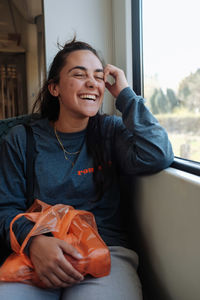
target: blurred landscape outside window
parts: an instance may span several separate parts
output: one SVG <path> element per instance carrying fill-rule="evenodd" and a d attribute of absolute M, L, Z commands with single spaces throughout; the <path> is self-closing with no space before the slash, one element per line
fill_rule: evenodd
<path fill-rule="evenodd" d="M 162 1 L 158 0 L 143 0 L 143 53 L 144 75 L 144 96 L 148 107 L 159 121 L 166 129 L 173 146 L 175 156 L 191 160 L 200 162 L 200 34 L 199 36 L 200 20 L 199 16 L 200 8 L 200 0 L 194 0 L 187 1 L 175 0 Z"/>

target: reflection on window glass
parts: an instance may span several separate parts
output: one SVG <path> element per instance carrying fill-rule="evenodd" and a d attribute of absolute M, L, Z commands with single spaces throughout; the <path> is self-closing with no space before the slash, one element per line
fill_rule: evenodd
<path fill-rule="evenodd" d="M 176 156 L 196 161 L 200 161 L 200 40 L 199 36 L 200 20 L 199 16 L 200 6 L 200 1 L 196 0 L 185 1 L 177 0 L 159 1 L 161 0 L 143 0 L 143 35 L 144 81 L 144 95 L 147 101 L 147 105 L 161 123 L 167 130 Z"/>

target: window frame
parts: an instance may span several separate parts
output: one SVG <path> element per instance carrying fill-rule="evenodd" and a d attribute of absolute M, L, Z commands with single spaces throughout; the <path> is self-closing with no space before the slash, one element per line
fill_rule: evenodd
<path fill-rule="evenodd" d="M 142 6 L 142 0 L 131 0 L 132 27 L 132 62 L 133 84 L 133 89 L 136 93 L 136 94 L 144 96 L 144 84 L 143 51 L 143 28 L 142 23 L 143 25 Z M 170 167 L 190 173 L 195 175 L 200 176 L 200 162 L 188 160 L 180 157 L 175 156 L 174 161 Z"/>

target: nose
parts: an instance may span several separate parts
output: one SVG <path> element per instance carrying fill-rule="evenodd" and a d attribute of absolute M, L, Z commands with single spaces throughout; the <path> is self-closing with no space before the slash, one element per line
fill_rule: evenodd
<path fill-rule="evenodd" d="M 86 86 L 90 88 L 95 88 L 97 85 L 97 83 L 94 77 L 90 76 L 91 77 L 88 77 L 86 82 Z"/>

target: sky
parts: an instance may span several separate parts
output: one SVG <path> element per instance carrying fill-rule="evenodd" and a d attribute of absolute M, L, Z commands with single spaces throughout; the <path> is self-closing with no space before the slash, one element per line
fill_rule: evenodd
<path fill-rule="evenodd" d="M 157 75 L 160 84 L 163 89 L 170 88 L 177 89 L 179 83 L 184 77 L 188 76 L 191 72 L 195 72 L 200 66 L 200 36 L 199 32 L 200 26 L 200 0 L 143 0 L 143 41 L 144 63 L 144 71 L 145 75 L 152 76 Z"/>

